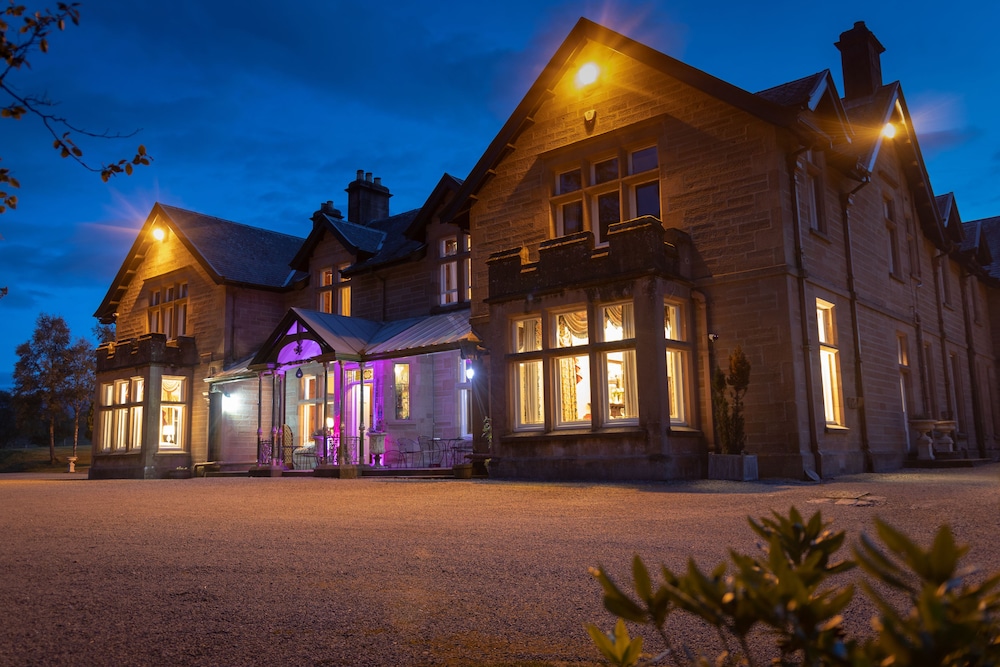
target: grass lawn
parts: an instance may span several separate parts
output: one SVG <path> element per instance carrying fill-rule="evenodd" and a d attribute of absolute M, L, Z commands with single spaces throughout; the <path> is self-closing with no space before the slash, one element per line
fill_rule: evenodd
<path fill-rule="evenodd" d="M 68 457 L 72 456 L 72 445 L 68 446 L 57 446 L 55 450 L 57 463 L 49 464 L 49 450 L 47 446 L 16 449 L 0 449 L 0 473 L 29 472 L 66 472 L 68 468 Z M 91 465 L 91 453 L 89 445 L 78 447 L 76 469 L 79 473 L 85 471 Z"/>

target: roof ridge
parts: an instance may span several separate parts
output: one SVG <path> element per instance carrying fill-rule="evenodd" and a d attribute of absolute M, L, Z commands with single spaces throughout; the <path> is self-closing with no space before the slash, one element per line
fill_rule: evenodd
<path fill-rule="evenodd" d="M 164 209 L 174 210 L 200 217 L 252 230 L 286 237 L 290 239 L 303 240 L 305 238 L 287 233 L 247 224 L 192 210 L 160 202 L 156 204 Z"/>

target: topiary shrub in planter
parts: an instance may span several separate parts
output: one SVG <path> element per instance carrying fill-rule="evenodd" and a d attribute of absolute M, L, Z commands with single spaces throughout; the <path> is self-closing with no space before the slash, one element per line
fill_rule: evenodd
<path fill-rule="evenodd" d="M 737 345 L 730 355 L 728 374 L 716 366 L 712 379 L 712 402 L 717 438 L 717 453 L 710 453 L 708 459 L 708 478 L 741 481 L 757 480 L 758 476 L 756 455 L 748 455 L 745 451 L 746 437 L 743 399 L 748 389 L 751 366 L 741 346 Z"/>

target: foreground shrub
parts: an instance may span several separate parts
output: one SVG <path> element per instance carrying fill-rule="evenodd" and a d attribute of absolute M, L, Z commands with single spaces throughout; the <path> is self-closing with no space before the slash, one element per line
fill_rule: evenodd
<path fill-rule="evenodd" d="M 705 573 L 691 560 L 682 575 L 661 566 L 662 582 L 654 589 L 650 573 L 638 555 L 633 559 L 631 595 L 617 586 L 602 567 L 590 571 L 603 587 L 605 608 L 619 619 L 609 634 L 591 624 L 586 628 L 608 663 L 622 666 L 664 664 L 691 665 L 784 665 L 917 666 L 1000 665 L 1000 573 L 974 581 L 972 569 L 959 569 L 959 561 L 969 548 L 956 545 L 949 527 L 940 528 L 931 546 L 925 550 L 886 523 L 875 520 L 880 544 L 863 534 L 853 552 L 855 559 L 835 560 L 846 534 L 829 530 L 818 511 L 806 522 L 794 507 L 786 516 L 774 512 L 772 517 L 748 523 L 764 541 L 762 553 L 755 557 L 730 551 L 730 560 Z M 847 637 L 841 614 L 854 597 L 854 585 L 833 586 L 828 578 L 858 566 L 868 575 L 859 585 L 877 609 L 872 636 L 861 639 Z M 675 641 L 664 627 L 669 616 L 676 613 L 691 615 L 713 628 L 724 649 L 714 656 Z M 644 654 L 642 636 L 630 637 L 625 621 L 655 628 L 666 648 L 657 655 Z M 749 638 L 763 633 L 774 641 L 772 655 L 751 652 Z M 892 602 L 874 585 L 876 581 L 899 593 Z"/>

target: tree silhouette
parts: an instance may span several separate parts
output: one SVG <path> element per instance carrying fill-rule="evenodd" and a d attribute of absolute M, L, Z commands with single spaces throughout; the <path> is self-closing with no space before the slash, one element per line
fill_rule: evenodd
<path fill-rule="evenodd" d="M 41 122 L 53 138 L 53 147 L 64 158 L 71 158 L 88 170 L 100 174 L 103 182 L 120 173 L 131 174 L 135 166 L 149 164 L 152 159 L 140 144 L 134 157 L 96 166 L 84 161 L 82 151 L 73 140 L 73 135 L 110 139 L 127 138 L 135 135 L 137 131 L 128 134 L 98 133 L 75 126 L 67 119 L 53 113 L 54 104 L 48 97 L 21 93 L 7 80 L 10 75 L 31 68 L 29 59 L 34 53 L 47 53 L 49 35 L 55 29 L 61 31 L 65 29 L 67 21 L 79 26 L 80 13 L 77 8 L 79 3 L 57 3 L 55 11 L 48 9 L 31 12 L 24 6 L 9 0 L 7 8 L 0 13 L 0 87 L 0 91 L 9 98 L 5 106 L 0 107 L 0 117 L 19 120 L 26 116 L 33 116 Z M 8 168 L 0 168 L 0 213 L 17 207 L 17 197 L 7 189 L 21 186 Z"/>
<path fill-rule="evenodd" d="M 82 387 L 89 385 L 89 394 L 93 393 L 94 379 L 93 354 L 90 343 L 80 338 L 71 348 L 69 327 L 62 317 L 42 314 L 37 319 L 32 338 L 16 347 L 17 360 L 14 369 L 14 393 L 18 423 L 22 426 L 34 419 L 42 419 L 48 426 L 50 463 L 56 463 L 55 450 L 55 426 L 58 418 L 70 412 L 77 418 L 89 408 L 82 397 Z M 74 455 L 76 442 L 74 435 Z"/>

